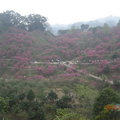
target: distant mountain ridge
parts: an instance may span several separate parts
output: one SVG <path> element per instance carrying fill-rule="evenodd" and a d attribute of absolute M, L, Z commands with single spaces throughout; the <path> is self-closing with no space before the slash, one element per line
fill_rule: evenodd
<path fill-rule="evenodd" d="M 116 25 L 120 19 L 120 17 L 114 16 L 107 16 L 109 17 L 100 18 L 98 19 L 85 22 L 78 22 L 71 24 L 61 24 L 51 25 L 53 32 L 54 33 L 56 34 L 58 31 L 58 30 L 62 30 L 69 29 L 73 27 L 74 28 L 80 28 L 82 24 L 89 24 L 90 27 L 103 26 L 105 22 L 106 23 L 110 26 L 111 26 L 111 27 Z"/>

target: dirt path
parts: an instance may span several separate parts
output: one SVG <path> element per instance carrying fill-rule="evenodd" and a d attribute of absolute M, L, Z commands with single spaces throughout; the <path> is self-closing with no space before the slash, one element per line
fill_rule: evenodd
<path fill-rule="evenodd" d="M 69 68 L 73 68 L 72 67 L 71 65 L 78 64 L 78 61 L 67 61 L 53 62 L 36 62 L 38 61 L 31 63 L 33 64 L 54 64 L 55 65 L 60 64 L 65 66 Z M 110 84 L 113 84 L 113 81 L 105 80 L 100 77 L 94 75 L 90 73 L 84 73 L 84 75 L 88 76 L 95 79 L 100 81 L 104 81 Z M 93 64 L 91 63 L 79 63 L 82 64 Z M 76 69 L 75 68 L 75 70 L 76 70 Z"/>
<path fill-rule="evenodd" d="M 90 73 L 84 73 L 85 75 L 95 79 L 100 81 L 104 81 L 110 84 L 113 84 L 113 81 L 105 80 L 100 77 L 94 75 Z M 71 66 L 67 64 L 62 64 L 65 65 L 67 67 L 71 68 Z M 76 69 L 75 68 L 75 70 L 76 70 Z"/>

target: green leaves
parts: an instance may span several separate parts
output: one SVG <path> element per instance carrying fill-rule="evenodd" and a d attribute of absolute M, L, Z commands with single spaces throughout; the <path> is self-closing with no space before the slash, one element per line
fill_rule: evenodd
<path fill-rule="evenodd" d="M 35 97 L 35 95 L 33 91 L 31 90 L 29 90 L 27 94 L 27 98 L 29 101 L 33 101 Z"/>
<path fill-rule="evenodd" d="M 2 113 L 6 112 L 9 106 L 8 107 L 8 103 L 7 99 L 6 99 L 2 97 L 0 97 L 0 113 Z"/>
<path fill-rule="evenodd" d="M 116 93 L 113 89 L 109 88 L 106 88 L 102 90 L 99 95 L 96 99 L 94 105 L 94 109 L 93 113 L 94 111 L 94 116 L 97 116 L 104 113 L 100 113 L 103 112 L 104 108 L 105 105 L 114 103 L 115 104 L 119 104 L 120 102 L 120 97 L 117 92 Z M 114 114 L 111 114 L 111 118 L 112 116 Z"/>
<path fill-rule="evenodd" d="M 84 99 L 85 100 L 86 98 L 87 102 L 89 100 L 94 100 L 94 99 L 97 95 L 98 92 L 92 89 L 87 86 L 81 85 L 77 85 L 75 89 L 77 94 L 78 95 L 80 99 Z"/>
<path fill-rule="evenodd" d="M 46 17 L 42 16 L 38 14 L 31 14 L 27 16 L 22 16 L 18 13 L 11 10 L 12 11 L 5 11 L 7 12 L 0 13 L 0 30 L 2 31 L 6 30 L 10 27 L 15 27 L 24 29 L 28 31 L 32 31 L 38 29 L 42 31 L 45 31 L 47 26 L 46 20 L 47 21 Z"/>
<path fill-rule="evenodd" d="M 57 109 L 57 115 L 55 119 L 53 120 L 86 120 L 86 118 L 81 116 L 80 114 L 75 113 L 71 111 L 69 110 L 71 109 Z"/>
<path fill-rule="evenodd" d="M 58 98 L 57 94 L 53 91 L 50 91 L 50 92 L 47 97 L 49 100 L 53 101 L 57 99 Z"/>

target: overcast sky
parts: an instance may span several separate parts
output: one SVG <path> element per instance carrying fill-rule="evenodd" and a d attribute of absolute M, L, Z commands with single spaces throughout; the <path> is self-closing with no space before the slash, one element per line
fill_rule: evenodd
<path fill-rule="evenodd" d="M 67 24 L 76 22 L 81 21 L 87 21 L 92 20 L 103 17 L 110 16 L 110 15 L 115 16 L 120 16 L 120 0 L 1 0 L 0 3 L 0 12 L 2 12 L 8 10 L 13 10 L 23 15 L 27 15 L 31 13 L 36 13 L 44 16 L 48 18 L 48 22 L 51 24 Z"/>

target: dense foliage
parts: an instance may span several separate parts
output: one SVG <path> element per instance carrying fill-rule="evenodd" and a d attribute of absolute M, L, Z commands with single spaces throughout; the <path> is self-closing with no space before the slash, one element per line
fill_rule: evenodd
<path fill-rule="evenodd" d="M 106 109 L 105 108 L 106 105 L 115 104 L 113 105 L 120 104 L 120 97 L 114 90 L 110 88 L 105 88 L 107 89 L 103 89 L 98 97 L 97 99 L 96 97 L 96 100 L 94 104 L 94 112 L 95 120 L 105 120 L 103 119 L 115 120 L 113 119 L 119 120 L 120 111 L 117 111 L 117 109 L 112 110 Z"/>
<path fill-rule="evenodd" d="M 28 31 L 32 31 L 38 29 L 42 31 L 45 31 L 47 27 L 47 19 L 45 17 L 38 14 L 31 14 L 27 16 L 22 16 L 18 13 L 11 10 L 12 11 L 8 11 L 1 13 L 0 14 L 0 30 L 1 32 L 8 29 L 10 27 L 15 27 L 23 29 Z"/>
<path fill-rule="evenodd" d="M 119 93 L 115 92 L 120 90 L 120 74 L 119 76 L 120 68 L 120 26 L 119 24 L 113 27 L 110 27 L 106 24 L 102 27 L 89 28 L 89 25 L 81 25 L 81 29 L 75 29 L 63 30 L 65 31 L 60 30 L 58 36 L 55 36 L 51 33 L 47 31 L 47 19 L 41 15 L 31 14 L 27 16 L 21 16 L 20 14 L 13 11 L 7 11 L 0 14 L 0 115 L 1 119 L 12 120 L 81 120 L 93 119 L 98 120 L 114 120 L 119 118 L 119 111 L 107 111 L 104 107 L 109 104 L 120 104 L 120 100 Z M 98 91 L 102 90 L 102 91 L 98 96 Z M 111 88 L 105 88 L 109 86 Z"/>

